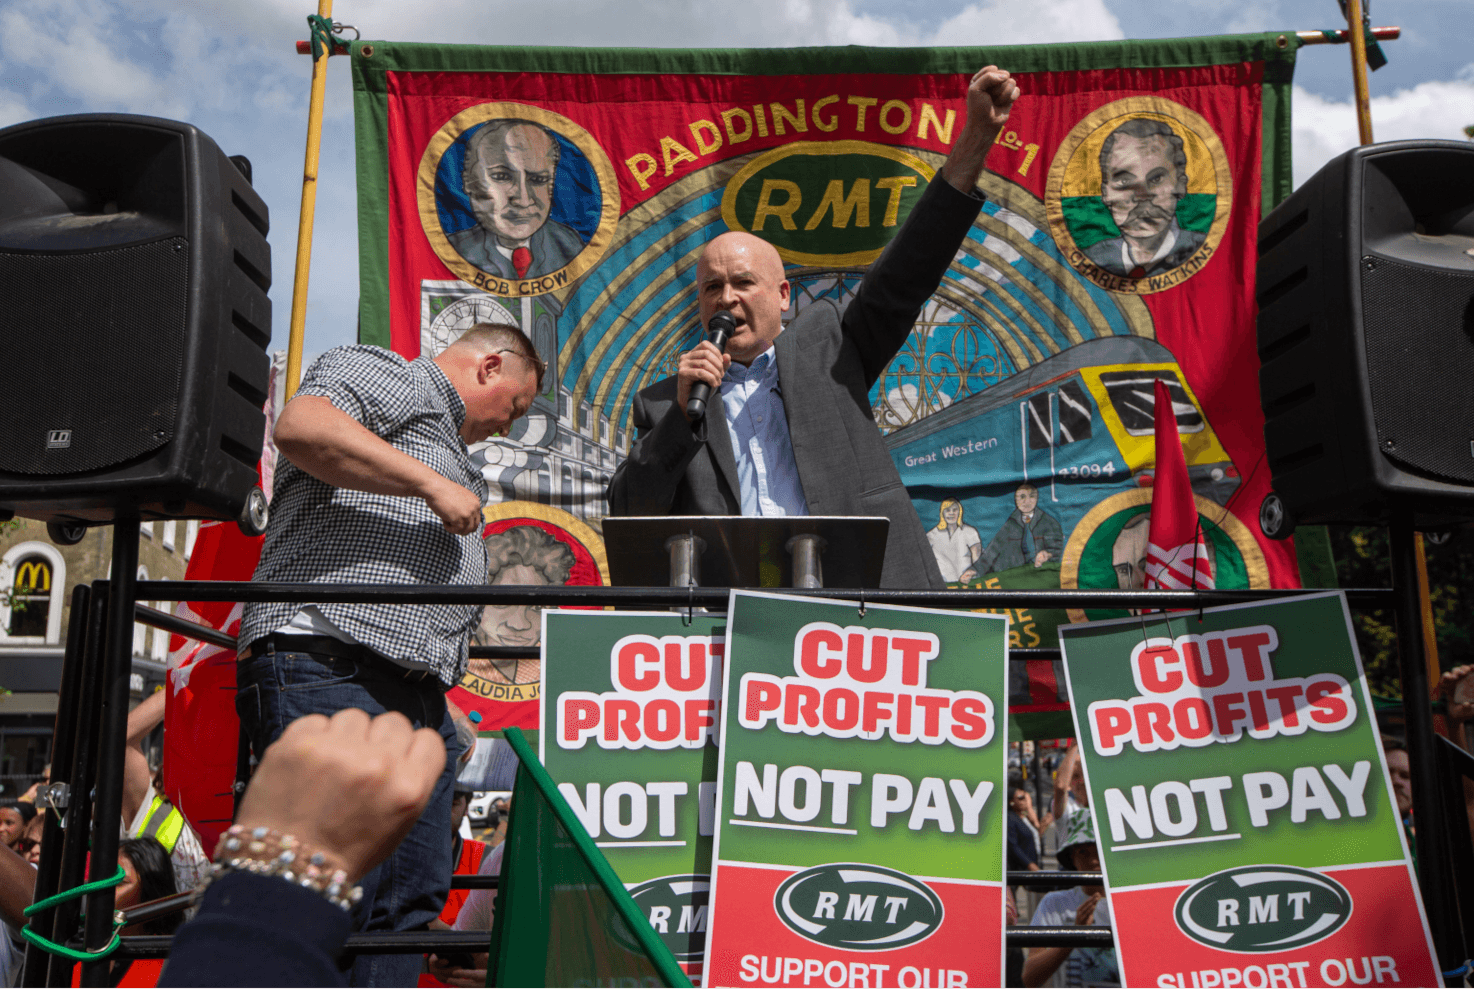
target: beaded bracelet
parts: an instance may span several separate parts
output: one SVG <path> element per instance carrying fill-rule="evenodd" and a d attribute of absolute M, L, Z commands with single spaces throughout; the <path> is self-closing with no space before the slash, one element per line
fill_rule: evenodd
<path fill-rule="evenodd" d="M 213 881 L 230 872 L 244 871 L 263 876 L 273 876 L 321 894 L 339 908 L 348 911 L 363 898 L 361 886 L 347 887 L 347 872 L 341 869 L 328 869 L 325 854 L 315 851 L 306 856 L 307 850 L 295 837 L 266 827 L 249 828 L 238 824 L 230 827 L 222 836 L 216 849 L 215 859 L 201 885 L 201 892 Z"/>

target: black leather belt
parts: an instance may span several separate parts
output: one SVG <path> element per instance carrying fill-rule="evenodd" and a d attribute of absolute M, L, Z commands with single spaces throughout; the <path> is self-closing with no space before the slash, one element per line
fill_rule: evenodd
<path fill-rule="evenodd" d="M 239 655 L 240 659 L 248 659 L 272 652 L 294 652 L 323 655 L 369 663 L 401 674 L 406 681 L 419 681 L 433 675 L 429 669 L 411 669 L 397 664 L 363 644 L 352 644 L 329 636 L 314 636 L 274 633 L 254 640 Z"/>

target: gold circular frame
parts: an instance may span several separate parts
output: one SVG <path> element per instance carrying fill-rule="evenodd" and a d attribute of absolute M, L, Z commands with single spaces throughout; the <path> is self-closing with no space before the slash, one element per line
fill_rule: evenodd
<path fill-rule="evenodd" d="M 506 102 L 481 103 L 456 114 L 434 134 L 425 148 L 417 174 L 416 195 L 422 228 L 436 254 L 456 276 L 492 295 L 507 298 L 566 293 L 577 280 L 600 261 L 612 241 L 620 210 L 619 187 L 613 168 L 604 150 L 584 128 L 565 117 L 536 106 Z M 447 149 L 468 129 L 492 120 L 509 118 L 538 124 L 570 140 L 588 160 L 599 181 L 602 205 L 599 224 L 589 242 L 566 266 L 549 274 L 521 280 L 509 279 L 481 270 L 464 259 L 449 241 L 441 227 L 435 196 L 435 179 L 440 162 Z"/>
<path fill-rule="evenodd" d="M 1045 203 L 1051 234 L 1066 262 L 1084 277 L 1108 291 L 1141 295 L 1162 291 L 1181 285 L 1204 267 L 1224 236 L 1233 207 L 1233 184 L 1227 156 L 1215 131 L 1201 115 L 1179 104 L 1161 97 L 1138 96 L 1115 101 L 1097 109 L 1075 125 L 1058 148 L 1052 161 L 1046 186 Z M 1160 274 L 1134 279 L 1114 275 L 1099 269 L 1076 244 L 1064 216 L 1062 191 L 1067 168 L 1082 145 L 1099 130 L 1114 123 L 1122 123 L 1128 118 L 1147 117 L 1174 124 L 1190 132 L 1206 149 L 1212 161 L 1217 201 L 1214 220 L 1201 246 L 1183 263 Z"/>
<path fill-rule="evenodd" d="M 1100 525 L 1121 511 L 1140 506 L 1149 506 L 1152 501 L 1152 489 L 1136 488 L 1109 496 L 1094 506 L 1072 530 L 1061 557 L 1060 588 L 1078 590 L 1079 567 L 1085 547 Z M 1266 589 L 1270 587 L 1268 566 L 1261 547 L 1248 526 L 1218 503 L 1194 493 L 1195 507 L 1199 515 L 1211 521 L 1229 536 L 1242 557 L 1250 589 Z M 1068 614 L 1071 622 L 1078 623 L 1088 621 L 1084 609 L 1070 608 Z"/>
<path fill-rule="evenodd" d="M 604 542 L 598 532 L 584 522 L 565 510 L 537 502 L 516 500 L 483 507 L 484 525 L 507 519 L 530 518 L 562 528 L 581 543 L 593 558 L 602 584 L 607 587 L 610 583 L 609 571 Z"/>

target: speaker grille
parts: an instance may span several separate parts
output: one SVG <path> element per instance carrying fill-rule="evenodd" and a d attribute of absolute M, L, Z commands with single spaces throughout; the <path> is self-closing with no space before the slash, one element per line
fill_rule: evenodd
<path fill-rule="evenodd" d="M 1438 270 L 1366 256 L 1362 261 L 1362 303 L 1369 381 L 1379 449 L 1385 456 L 1417 474 L 1455 482 L 1474 483 L 1474 342 L 1474 274 Z"/>
<path fill-rule="evenodd" d="M 0 252 L 0 338 L 5 344 L 0 363 L 0 387 L 9 407 L 6 430 L 0 431 L 0 471 L 34 475 L 65 475 L 112 466 L 155 451 L 171 441 L 176 427 L 185 342 L 189 272 L 187 241 L 178 237 L 113 250 L 49 254 Z"/>

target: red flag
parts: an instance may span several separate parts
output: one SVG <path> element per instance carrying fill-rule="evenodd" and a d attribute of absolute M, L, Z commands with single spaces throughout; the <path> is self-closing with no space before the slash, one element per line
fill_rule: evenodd
<path fill-rule="evenodd" d="M 174 635 L 170 638 L 162 763 L 164 793 L 189 821 L 207 853 L 212 853 L 221 833 L 231 825 L 234 809 L 234 785 L 240 724 L 236 710 L 236 651 Z M 185 580 L 250 581 L 258 562 L 264 537 L 246 537 L 234 522 L 204 522 L 200 526 L 186 570 Z M 235 635 L 243 617 L 241 603 L 188 601 L 177 604 L 175 615 Z M 266 406 L 267 417 L 265 443 L 259 467 L 263 490 L 271 497 L 275 449 L 272 439 L 283 362 L 280 355 L 273 359 L 272 379 Z"/>
<path fill-rule="evenodd" d="M 1205 544 L 1180 442 L 1173 402 L 1166 384 L 1159 378 L 1155 383 L 1155 464 L 1148 546 L 1145 567 L 1145 588 L 1167 590 L 1214 589 L 1214 582 L 1208 550 Z"/>

